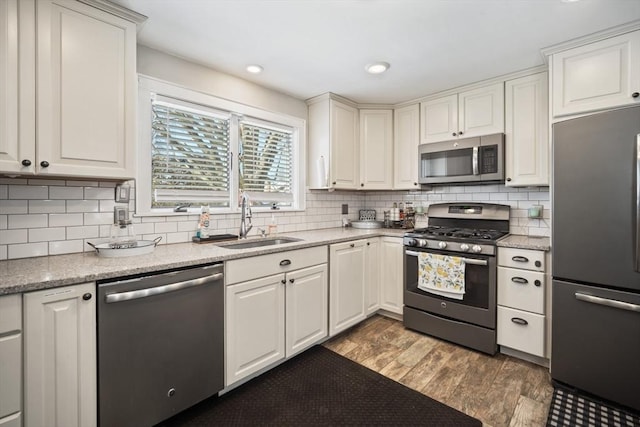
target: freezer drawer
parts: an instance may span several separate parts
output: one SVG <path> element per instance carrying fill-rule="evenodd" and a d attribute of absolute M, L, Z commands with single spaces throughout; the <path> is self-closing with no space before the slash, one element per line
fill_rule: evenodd
<path fill-rule="evenodd" d="M 562 281 L 553 280 L 551 378 L 640 411 L 640 312 L 633 309 L 640 308 L 640 294 L 605 289 Z"/>

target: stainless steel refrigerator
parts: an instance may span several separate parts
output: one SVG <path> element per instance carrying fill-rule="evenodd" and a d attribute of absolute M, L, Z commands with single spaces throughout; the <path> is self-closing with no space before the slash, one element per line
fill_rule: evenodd
<path fill-rule="evenodd" d="M 640 410 L 640 189 L 640 105 L 596 114 L 558 123 L 553 126 L 552 271 L 553 275 L 551 375 L 553 379 L 636 410 Z"/>

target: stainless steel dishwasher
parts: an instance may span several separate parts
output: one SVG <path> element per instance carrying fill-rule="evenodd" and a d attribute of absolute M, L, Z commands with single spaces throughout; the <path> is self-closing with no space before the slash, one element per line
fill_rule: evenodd
<path fill-rule="evenodd" d="M 98 282 L 98 396 L 99 422 L 102 427 L 123 426 L 151 426 L 164 420 L 204 399 L 214 395 L 224 387 L 224 303 L 223 264 L 217 264 L 142 275 L 132 276 Z"/>

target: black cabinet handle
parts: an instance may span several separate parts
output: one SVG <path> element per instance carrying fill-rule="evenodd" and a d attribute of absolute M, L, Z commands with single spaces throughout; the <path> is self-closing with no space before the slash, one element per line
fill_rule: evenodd
<path fill-rule="evenodd" d="M 290 280 L 289 278 L 289 282 L 293 284 L 295 280 L 296 279 L 291 278 Z"/>
<path fill-rule="evenodd" d="M 29 159 L 25 159 L 23 160 L 22 160 L 21 164 L 26 167 L 30 166 L 32 163 Z"/>
<path fill-rule="evenodd" d="M 524 326 L 528 325 L 528 322 L 524 319 L 516 317 L 512 318 L 511 319 L 512 322 L 520 325 L 524 325 Z"/>
<path fill-rule="evenodd" d="M 85 293 L 84 295 L 83 293 L 82 299 L 86 301 L 90 300 L 92 298 L 92 294 L 90 293 Z"/>
<path fill-rule="evenodd" d="M 281 261 L 280 261 L 279 265 L 282 266 L 286 266 L 291 265 L 291 261 L 289 259 L 285 259 Z"/>
<path fill-rule="evenodd" d="M 541 286 L 541 282 L 540 280 L 536 280 L 535 279 L 534 284 L 536 287 L 540 287 Z"/>
<path fill-rule="evenodd" d="M 630 95 L 634 98 L 636 98 L 640 97 L 640 93 L 639 92 L 635 92 Z"/>
<path fill-rule="evenodd" d="M 42 161 L 41 160 L 40 165 L 42 168 L 46 168 L 50 165 L 48 161 Z"/>
<path fill-rule="evenodd" d="M 528 280 L 524 278 L 520 277 L 512 277 L 511 280 L 512 282 L 520 284 L 528 284 Z"/>
<path fill-rule="evenodd" d="M 513 258 L 512 256 L 512 260 L 518 262 L 529 262 L 529 259 L 523 256 L 514 256 Z"/>

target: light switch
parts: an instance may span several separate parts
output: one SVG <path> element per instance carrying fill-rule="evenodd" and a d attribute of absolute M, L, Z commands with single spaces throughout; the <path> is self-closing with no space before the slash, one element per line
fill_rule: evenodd
<path fill-rule="evenodd" d="M 130 199 L 130 186 L 126 184 L 120 184 L 115 187 L 115 202 L 124 203 L 128 203 Z"/>

